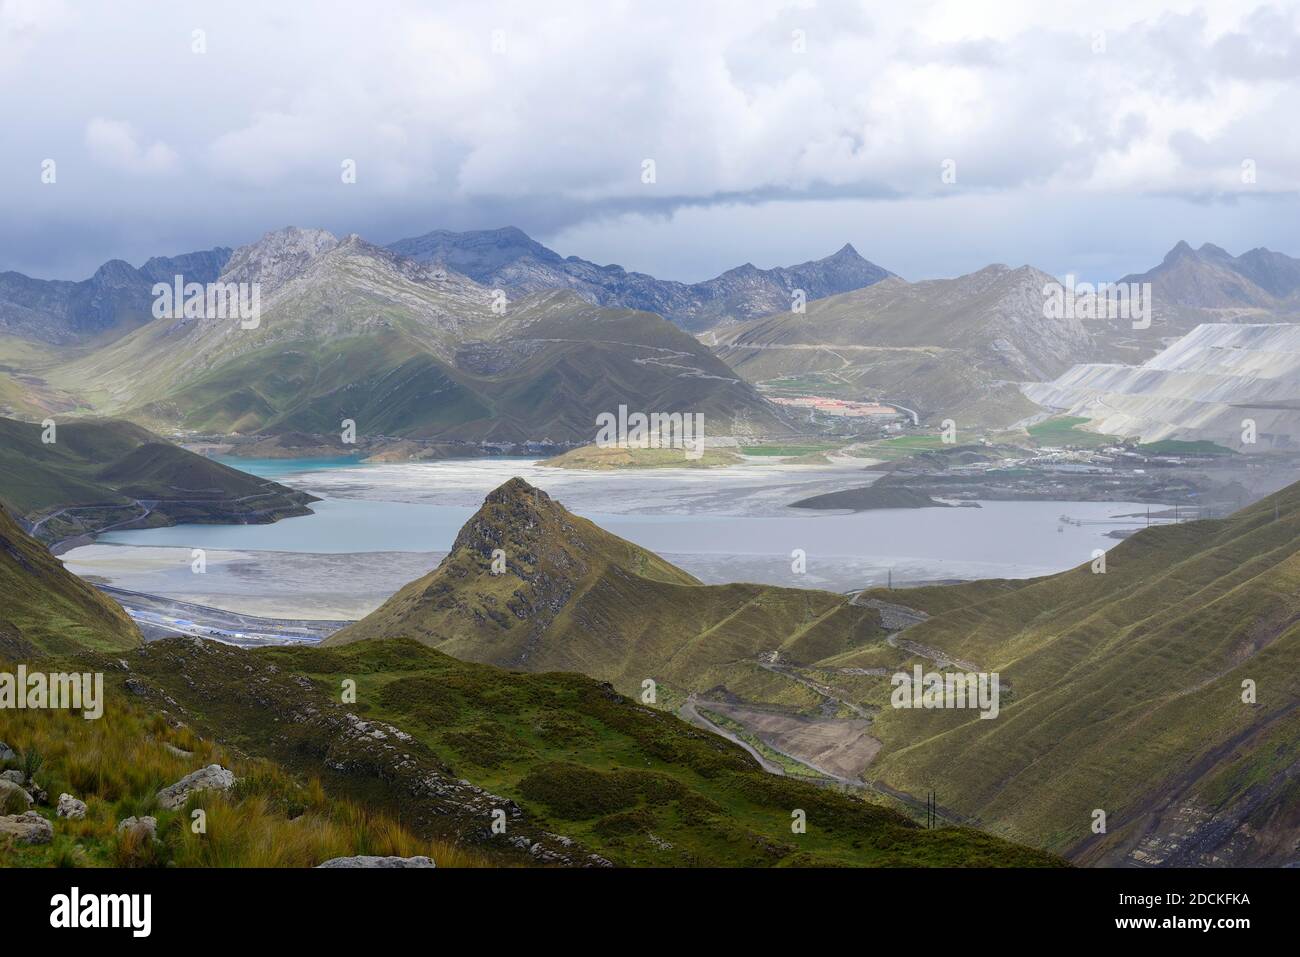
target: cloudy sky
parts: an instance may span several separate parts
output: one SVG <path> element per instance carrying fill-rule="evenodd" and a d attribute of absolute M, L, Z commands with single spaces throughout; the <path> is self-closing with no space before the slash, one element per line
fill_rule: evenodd
<path fill-rule="evenodd" d="M 437 228 L 470 229 L 515 224 L 560 252 L 692 282 L 748 260 L 762 267 L 817 258 L 850 241 L 864 256 L 910 279 L 954 275 L 1000 261 L 1103 280 L 1150 266 L 1177 240 L 1215 243 L 1237 253 L 1260 244 L 1300 256 L 1300 10 L 1297 3 L 989 0 L 835 3 L 703 0 L 640 2 L 176 2 L 0 0 L 0 267 L 43 277 L 83 278 L 101 262 L 245 243 L 280 225 L 314 225 L 384 243 Z M 345 162 L 355 163 L 355 182 L 344 182 Z"/>

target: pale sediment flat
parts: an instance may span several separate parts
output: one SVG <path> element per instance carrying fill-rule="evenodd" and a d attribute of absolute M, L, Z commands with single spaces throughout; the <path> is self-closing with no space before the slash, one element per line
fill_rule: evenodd
<path fill-rule="evenodd" d="M 388 552 L 359 554 L 221 550 L 206 550 L 206 573 L 193 573 L 190 548 L 96 544 L 75 549 L 62 557 L 69 570 L 96 583 L 258 617 L 357 620 L 376 608 L 406 582 L 420 577 L 438 564 L 446 552 Z"/>
<path fill-rule="evenodd" d="M 796 466 L 777 463 L 745 464 L 715 469 L 660 469 L 593 471 L 568 470 L 541 466 L 537 459 L 489 458 L 370 465 L 309 471 L 285 477 L 285 484 L 331 498 L 360 499 L 478 508 L 486 494 L 512 477 L 522 478 L 577 513 L 691 515 L 699 512 L 720 515 L 753 516 L 782 514 L 791 500 L 844 487 L 846 483 L 871 482 L 877 475 L 864 471 L 864 463 L 853 460 L 826 466 Z"/>

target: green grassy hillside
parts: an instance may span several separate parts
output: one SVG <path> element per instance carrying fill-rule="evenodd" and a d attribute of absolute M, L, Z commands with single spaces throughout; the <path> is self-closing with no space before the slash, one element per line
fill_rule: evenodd
<path fill-rule="evenodd" d="M 1087 565 L 1049 578 L 866 592 L 852 602 L 824 593 L 749 585 L 702 586 L 650 554 L 566 512 L 544 494 L 515 479 L 490 495 L 438 569 L 403 589 L 375 613 L 329 640 L 340 647 L 375 638 L 409 637 L 459 657 L 529 671 L 582 671 L 635 696 L 652 678 L 663 706 L 731 732 L 788 772 L 864 781 L 908 805 L 937 790 L 945 818 L 977 823 L 1013 840 L 1104 863 L 1276 863 L 1288 860 L 1300 803 L 1288 783 L 1300 760 L 1300 485 L 1225 520 L 1152 527 L 1111 549 L 1102 575 Z M 925 670 L 998 672 L 1001 713 L 988 721 L 972 710 L 908 710 L 891 707 L 891 675 L 919 665 Z M 1091 832 L 1097 809 L 1107 812 L 1107 833 Z M 1254 681 L 1256 701 L 1241 700 L 1246 680 Z M 494 552 L 505 568 L 493 575 Z"/>
<path fill-rule="evenodd" d="M 441 868 L 490 865 L 493 859 L 452 841 L 419 837 L 394 816 L 326 792 L 317 775 L 289 773 L 280 764 L 228 749 L 127 694 L 117 681 L 109 680 L 104 717 L 90 722 L 70 711 L 0 711 L 0 737 L 18 756 L 1 766 L 18 771 L 38 761 L 37 779 L 48 794 L 70 793 L 88 805 L 83 820 L 62 818 L 43 802 L 33 808 L 53 827 L 53 839 L 45 844 L 0 843 L 0 867 L 311 867 L 332 858 L 356 855 L 428 856 Z M 199 792 L 178 810 L 159 807 L 157 792 L 195 770 L 216 763 L 234 772 L 237 785 L 226 793 Z M 126 817 L 148 815 L 157 819 L 156 842 L 116 828 Z M 206 833 L 195 834 L 191 814 L 196 808 L 205 811 Z M 57 663 L 70 670 L 98 664 L 70 657 Z"/>
<path fill-rule="evenodd" d="M 49 543 L 113 525 L 148 527 L 185 522 L 266 522 L 289 516 L 308 514 L 312 496 L 251 476 L 166 442 L 135 424 L 118 420 L 76 420 L 57 423 L 54 443 L 43 443 L 41 425 L 0 418 L 0 502 L 35 525 L 35 536 Z"/>
<path fill-rule="evenodd" d="M 410 641 L 366 641 L 335 649 L 281 648 L 251 652 L 178 640 L 151 644 L 128 661 L 133 671 L 149 688 L 147 699 L 166 694 L 200 729 L 216 729 L 240 749 L 296 771 L 318 773 L 327 792 L 395 817 L 419 834 L 471 845 L 480 853 L 506 856 L 523 834 L 525 850 L 540 835 L 562 835 L 567 842 L 546 841 L 545 848 L 579 864 L 591 854 L 625 866 L 1043 866 L 1060 861 L 965 828 L 923 829 L 898 812 L 821 787 L 765 774 L 742 749 L 664 713 L 640 706 L 597 681 L 574 674 L 522 674 L 459 661 Z M 493 806 L 508 810 L 506 833 L 493 836 L 489 828 Z M 344 681 L 356 682 L 356 703 L 339 704 Z M 794 810 L 806 812 L 807 833 L 791 832 Z M 395 729 L 411 736 L 393 745 Z"/>
<path fill-rule="evenodd" d="M 121 607 L 71 573 L 42 545 L 23 532 L 9 514 L 0 506 L 0 656 L 21 656 L 37 652 L 60 653 L 80 648 L 113 649 L 134 647 L 141 642 L 140 634 Z"/>
<path fill-rule="evenodd" d="M 905 633 L 909 640 L 1000 673 L 1008 691 L 997 720 L 979 720 L 973 712 L 881 709 L 872 727 L 885 746 L 870 772 L 875 780 L 910 792 L 936 786 L 948 804 L 1009 837 L 1073 854 L 1086 861 L 1201 864 L 1227 860 L 1275 863 L 1292 859 L 1287 839 L 1300 815 L 1300 802 L 1289 782 L 1300 764 L 1300 486 L 1293 486 L 1225 520 L 1156 527 L 1140 532 L 1108 552 L 1105 574 L 1093 574 L 1089 563 L 1062 574 L 1036 580 L 866 593 L 928 612 L 933 616 Z M 822 664 L 842 668 L 868 663 L 866 652 L 850 652 Z M 1108 833 L 1091 833 L 1093 810 L 1107 811 Z M 1255 682 L 1256 702 L 1243 702 L 1243 681 Z"/>
<path fill-rule="evenodd" d="M 290 647 L 251 651 L 180 636 L 125 649 L 108 642 L 114 626 L 107 609 L 82 609 L 79 633 L 55 649 L 6 646 L 0 664 L 8 670 L 19 657 L 47 670 L 102 673 L 106 692 L 102 718 L 87 722 L 78 713 L 0 710 L 0 738 L 17 752 L 5 765 L 42 782 L 34 810 L 54 829 L 52 842 L 27 846 L 0 841 L 0 866 L 312 866 L 332 857 L 358 854 L 427 855 L 441 866 L 1061 866 L 1060 859 L 964 827 L 923 828 L 897 811 L 822 787 L 767 774 L 739 747 L 616 693 L 610 686 L 575 674 L 524 674 L 458 661 L 412 641 L 365 641 L 337 649 Z M 37 629 L 67 626 L 54 612 L 66 589 L 90 591 L 40 557 L 40 546 L 0 523 L 6 555 L 16 547 L 37 566 L 23 595 Z M 237 781 L 228 792 L 200 792 L 178 810 L 160 807 L 158 790 L 211 762 L 231 769 Z M 157 842 L 117 832 L 117 821 L 144 814 L 157 818 Z M 57 817 L 48 797 L 64 791 L 87 804 L 84 820 Z M 187 824 L 198 807 L 206 811 L 206 832 L 197 835 Z M 15 594 L 8 565 L 0 563 L 6 597 Z"/>

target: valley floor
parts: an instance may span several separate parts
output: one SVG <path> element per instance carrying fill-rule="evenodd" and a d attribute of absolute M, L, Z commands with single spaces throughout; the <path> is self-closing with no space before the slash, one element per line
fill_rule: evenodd
<path fill-rule="evenodd" d="M 1139 528 L 1147 505 L 1133 502 L 989 502 L 978 508 L 884 510 L 852 513 L 789 509 L 798 499 L 877 478 L 857 464 L 822 467 L 745 466 L 705 473 L 663 469 L 650 473 L 573 473 L 539 466 L 533 459 L 479 459 L 367 466 L 345 465 L 286 475 L 283 461 L 272 464 L 278 481 L 321 497 L 312 515 L 265 525 L 193 525 L 111 534 L 62 555 L 69 569 L 95 583 L 259 617 L 357 619 L 371 612 L 401 586 L 435 567 L 487 491 L 518 474 L 603 528 L 650 549 L 708 584 L 740 581 L 847 592 L 875 585 L 1044 575 L 1090 560 L 1093 549 L 1113 546 L 1112 531 Z M 191 572 L 192 549 L 205 550 L 206 574 Z M 1063 513 L 1080 523 L 1062 523 Z"/>

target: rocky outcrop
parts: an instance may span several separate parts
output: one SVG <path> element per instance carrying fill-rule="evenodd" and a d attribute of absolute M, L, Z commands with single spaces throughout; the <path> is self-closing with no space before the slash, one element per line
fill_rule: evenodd
<path fill-rule="evenodd" d="M 58 817 L 74 820 L 83 820 L 87 812 L 87 806 L 85 802 L 79 800 L 67 793 L 61 793 L 58 799 L 56 811 Z"/>
<path fill-rule="evenodd" d="M 174 810 L 183 806 L 192 793 L 205 790 L 226 791 L 234 785 L 235 781 L 233 773 L 217 764 L 213 764 L 192 773 L 157 793 L 157 798 L 161 807 L 168 810 Z"/>
<path fill-rule="evenodd" d="M 358 856 L 334 858 L 317 865 L 318 868 L 433 868 L 437 865 L 433 860 L 425 856 L 417 856 L 406 858 L 394 856 L 364 856 Z"/>
<path fill-rule="evenodd" d="M 33 810 L 18 815 L 0 816 L 0 837 L 10 837 L 18 843 L 34 845 L 50 843 L 53 837 L 53 829 L 51 823 Z"/>

